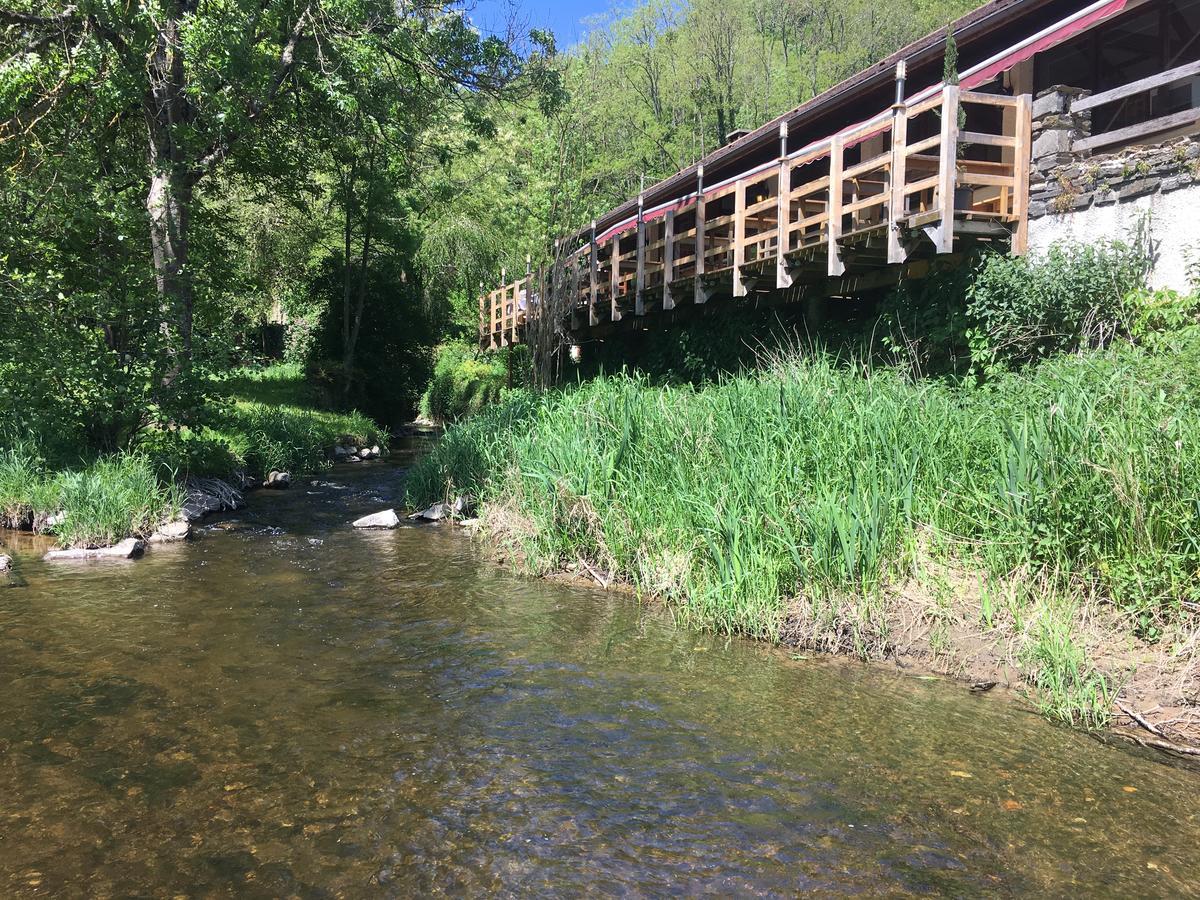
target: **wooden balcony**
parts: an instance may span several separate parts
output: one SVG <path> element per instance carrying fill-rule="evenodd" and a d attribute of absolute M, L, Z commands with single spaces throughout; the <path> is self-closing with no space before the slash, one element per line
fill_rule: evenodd
<path fill-rule="evenodd" d="M 1025 252 L 1030 148 L 1030 98 L 973 92 L 949 85 L 896 106 L 855 127 L 785 155 L 786 132 L 781 132 L 779 161 L 710 187 L 701 184 L 696 192 L 664 208 L 644 212 L 604 237 L 593 236 L 563 259 L 554 277 L 528 276 L 480 298 L 481 346 L 494 348 L 521 341 L 530 315 L 535 317 L 552 288 L 566 297 L 551 308 L 566 310 L 563 326 L 578 340 L 630 319 L 665 313 L 686 304 L 703 304 L 718 296 L 740 298 L 754 292 L 788 291 L 796 300 L 807 290 L 849 293 L 871 273 L 897 275 L 912 258 L 951 253 L 965 241 L 1003 241 L 1016 253 Z M 967 127 L 959 129 L 961 106 Z"/>

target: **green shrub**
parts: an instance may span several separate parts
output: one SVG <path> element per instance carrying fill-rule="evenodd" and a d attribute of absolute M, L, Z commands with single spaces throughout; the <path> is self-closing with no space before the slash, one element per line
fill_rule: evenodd
<path fill-rule="evenodd" d="M 967 288 L 968 337 L 974 362 L 982 371 L 992 371 L 999 365 L 1023 365 L 1056 352 L 1077 350 L 1081 347 L 1106 345 L 1115 336 L 1124 333 L 1126 327 L 1124 297 L 1144 286 L 1150 257 L 1141 237 L 1130 243 L 1117 241 L 1095 244 L 1055 244 L 1046 253 L 1014 257 L 992 253 L 982 257 Z"/>
<path fill-rule="evenodd" d="M 1158 343 L 1164 334 L 1177 331 L 1189 325 L 1195 324 L 1200 318 L 1200 293 L 1183 294 L 1171 289 L 1150 290 L 1140 287 L 1122 297 L 1123 328 L 1132 340 L 1148 343 Z"/>
<path fill-rule="evenodd" d="M 58 472 L 48 470 L 33 447 L 25 444 L 0 450 L 0 523 L 12 527 L 35 528 L 53 533 L 64 546 L 88 547 L 109 545 L 129 536 L 147 537 L 163 521 L 175 518 L 181 503 L 180 491 L 172 484 L 163 482 L 157 477 L 153 463 L 143 455 L 122 454 L 100 458 L 85 466 Z M 54 526 L 47 525 L 52 516 L 61 518 Z"/>
<path fill-rule="evenodd" d="M 432 378 L 421 399 L 420 408 L 423 418 L 437 422 L 457 421 L 473 415 L 482 409 L 498 402 L 508 383 L 508 359 L 503 355 L 512 351 L 482 355 L 467 344 L 452 343 L 439 346 Z"/>

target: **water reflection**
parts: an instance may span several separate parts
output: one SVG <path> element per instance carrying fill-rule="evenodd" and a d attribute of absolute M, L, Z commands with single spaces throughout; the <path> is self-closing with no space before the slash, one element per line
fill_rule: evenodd
<path fill-rule="evenodd" d="M 132 567 L 41 565 L 32 546 L 19 548 L 26 587 L 0 593 L 0 797 L 0 892 L 6 895 L 410 896 L 413 892 L 791 894 L 807 890 L 841 894 L 1188 894 L 1198 883 L 1196 776 L 1052 727 L 1000 698 L 825 660 L 794 662 L 764 647 L 683 632 L 623 596 L 511 578 L 480 559 L 460 537 L 440 528 L 355 533 L 347 522 L 394 501 L 396 478 L 384 467 L 361 467 L 288 492 L 258 495 L 250 509 L 186 547 L 155 551 Z"/>

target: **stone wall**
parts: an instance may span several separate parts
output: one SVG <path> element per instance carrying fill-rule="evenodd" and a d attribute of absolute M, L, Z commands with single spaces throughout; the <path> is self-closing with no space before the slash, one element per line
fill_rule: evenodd
<path fill-rule="evenodd" d="M 1072 113 L 1071 102 L 1087 92 L 1061 86 L 1039 94 L 1033 105 L 1033 166 L 1030 179 L 1029 234 L 1031 250 L 1044 249 L 1059 239 L 1085 242 L 1126 237 L 1146 219 L 1155 256 L 1151 285 L 1186 290 L 1189 286 L 1186 275 L 1188 258 L 1200 249 L 1200 136 L 1183 137 L 1151 146 L 1129 146 L 1101 156 L 1073 151 L 1074 142 L 1090 134 L 1090 113 Z"/>

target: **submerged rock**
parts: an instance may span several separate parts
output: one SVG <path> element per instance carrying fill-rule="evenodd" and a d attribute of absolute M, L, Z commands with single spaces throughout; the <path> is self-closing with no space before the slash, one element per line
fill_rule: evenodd
<path fill-rule="evenodd" d="M 442 502 L 436 503 L 424 510 L 411 514 L 408 519 L 436 522 L 449 518 L 455 520 L 472 518 L 475 508 L 474 503 L 469 497 L 459 496 L 451 503 Z"/>
<path fill-rule="evenodd" d="M 383 511 L 365 516 L 358 519 L 353 522 L 353 527 L 358 528 L 382 528 L 391 529 L 395 528 L 400 524 L 400 520 L 393 508 Z"/>
<path fill-rule="evenodd" d="M 111 547 L 97 548 L 79 548 L 48 551 L 43 558 L 48 561 L 61 560 L 123 559 L 135 558 L 144 552 L 145 546 L 141 540 L 134 538 L 128 538 Z"/>
<path fill-rule="evenodd" d="M 440 502 L 432 505 L 424 510 L 411 514 L 408 519 L 415 521 L 426 521 L 435 522 L 440 521 L 450 515 L 451 511 L 451 507 L 449 503 Z"/>

